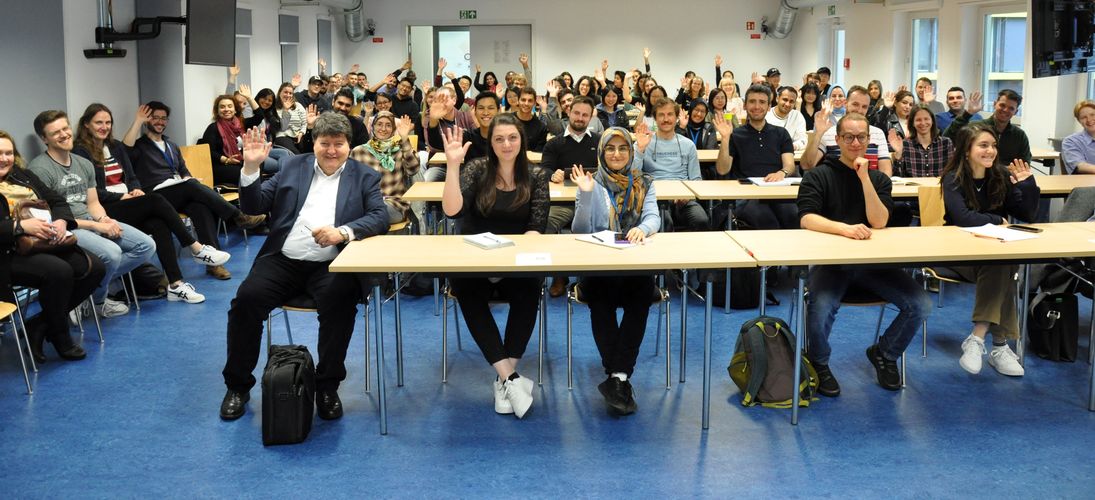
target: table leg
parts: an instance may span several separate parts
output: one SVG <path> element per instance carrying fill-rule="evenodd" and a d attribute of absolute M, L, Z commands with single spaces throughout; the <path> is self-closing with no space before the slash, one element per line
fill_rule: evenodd
<path fill-rule="evenodd" d="M 766 278 L 767 266 L 760 266 L 760 275 L 759 292 L 760 296 L 759 307 L 759 315 L 763 316 L 766 315 Z"/>
<path fill-rule="evenodd" d="M 702 428 L 706 431 L 709 427 L 710 408 L 711 372 L 711 362 L 712 326 L 713 282 L 708 280 L 706 284 L 705 309 L 704 344 L 704 362 Z"/>
<path fill-rule="evenodd" d="M 403 369 L 403 352 L 402 333 L 401 310 L 399 293 L 400 287 L 400 273 L 394 273 L 395 303 L 395 308 L 397 364 L 397 386 L 402 388 L 404 384 Z"/>
<path fill-rule="evenodd" d="M 1022 267 L 1023 276 L 1022 285 L 1022 306 L 1020 312 L 1020 334 L 1016 344 L 1016 353 L 1019 359 L 1019 363 L 1025 366 L 1025 343 L 1028 331 L 1028 322 L 1030 302 L 1029 291 L 1030 265 L 1025 263 Z"/>
<path fill-rule="evenodd" d="M 730 314 L 731 310 L 731 301 L 730 297 L 731 285 L 731 268 L 726 268 L 726 277 L 724 309 L 724 314 Z M 728 210 L 726 227 L 728 231 L 733 229 L 733 224 L 732 220 L 733 212 L 732 208 Z"/>
<path fill-rule="evenodd" d="M 1090 372 L 1089 395 L 1089 400 L 1088 407 L 1089 411 L 1095 411 L 1095 300 L 1092 300 L 1091 313 L 1091 319 L 1089 333 L 1089 368 Z"/>
<path fill-rule="evenodd" d="M 386 381 L 385 380 L 385 374 L 381 308 L 383 303 L 383 298 L 380 284 L 375 284 L 373 288 L 373 293 L 375 336 L 375 345 L 378 395 L 380 426 L 380 435 L 387 435 Z"/>
<path fill-rule="evenodd" d="M 798 425 L 798 418 L 800 399 L 800 393 L 798 389 L 798 385 L 801 378 L 802 368 L 802 355 L 806 328 L 804 323 L 805 319 L 805 305 L 804 301 L 805 279 L 806 276 L 804 271 L 800 271 L 798 278 L 798 283 L 797 296 L 795 297 L 798 317 L 799 331 L 796 337 L 793 386 L 792 412 L 791 425 Z"/>
<path fill-rule="evenodd" d="M 682 269 L 681 298 L 681 331 L 680 354 L 679 383 L 685 383 L 686 354 L 687 336 L 687 313 L 688 291 L 688 269 Z"/>

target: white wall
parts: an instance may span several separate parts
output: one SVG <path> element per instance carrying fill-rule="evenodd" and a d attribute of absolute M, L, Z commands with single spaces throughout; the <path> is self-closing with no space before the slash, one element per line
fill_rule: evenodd
<path fill-rule="evenodd" d="M 82 0 L 63 0 L 64 43 L 65 49 L 66 96 L 73 127 L 88 104 L 95 102 L 105 104 L 113 112 L 115 124 L 115 137 L 120 138 L 131 123 L 138 104 L 137 57 L 137 46 L 135 42 L 117 42 L 114 47 L 128 50 L 126 58 L 88 59 L 83 54 L 84 49 L 96 48 L 94 30 L 98 23 L 97 2 Z M 134 0 L 118 0 L 113 2 L 113 22 L 116 30 L 128 32 L 128 27 L 135 15 Z"/>
<path fill-rule="evenodd" d="M 365 0 L 365 17 L 376 20 L 376 36 L 385 38 L 382 44 L 372 44 L 370 36 L 362 43 L 350 43 L 345 37 L 342 18 L 336 20 L 339 43 L 343 45 L 341 66 L 355 62 L 373 79 L 400 66 L 406 58 L 406 26 L 413 25 L 531 24 L 533 34 L 531 61 L 535 87 L 542 87 L 547 80 L 566 70 L 576 75 L 591 74 L 603 58 L 609 58 L 611 71 L 642 66 L 642 48 L 650 46 L 653 73 L 660 83 L 671 89 L 678 87 L 680 78 L 686 70 L 696 70 L 705 81 L 714 77 L 713 58 L 718 51 L 727 62 L 723 69 L 732 69 L 740 80 L 747 80 L 750 72 L 790 66 L 792 40 L 750 40 L 745 30 L 746 20 L 758 22 L 763 15 L 774 22 L 779 2 L 697 0 L 689 1 L 686 9 L 675 9 L 664 1 L 640 0 L 626 3 L 561 0 L 551 3 L 498 0 L 470 0 L 454 3 L 419 0 L 390 1 Z M 468 21 L 458 19 L 459 10 L 476 9 L 479 19 Z M 431 74 L 429 61 L 415 61 L 415 69 L 420 75 Z M 505 68 L 484 67 L 497 73 L 520 69 L 516 66 Z"/>

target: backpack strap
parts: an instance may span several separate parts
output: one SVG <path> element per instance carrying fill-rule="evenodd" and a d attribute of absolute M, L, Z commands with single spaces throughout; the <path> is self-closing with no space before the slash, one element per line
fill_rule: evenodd
<path fill-rule="evenodd" d="M 742 404 L 746 406 L 755 404 L 755 398 L 764 381 L 767 369 L 767 351 L 763 338 L 765 334 L 765 317 L 760 317 L 751 324 L 745 332 L 743 336 L 752 355 L 751 359 L 750 377 L 743 398 Z"/>

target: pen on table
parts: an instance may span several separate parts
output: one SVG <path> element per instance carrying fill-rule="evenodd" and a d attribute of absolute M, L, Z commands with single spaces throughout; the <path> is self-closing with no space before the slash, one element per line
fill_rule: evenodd
<path fill-rule="evenodd" d="M 494 243 L 499 244 L 503 243 L 498 239 L 491 235 L 487 234 L 483 234 L 483 237 Z"/>
<path fill-rule="evenodd" d="M 976 237 L 981 238 L 994 240 L 1002 242 L 1006 241 L 1002 238 L 992 236 L 976 234 L 974 233 L 970 233 L 972 234 Z"/>
<path fill-rule="evenodd" d="M 594 239 L 602 243 L 606 243 L 606 241 L 602 239 L 595 234 L 591 235 Z"/>

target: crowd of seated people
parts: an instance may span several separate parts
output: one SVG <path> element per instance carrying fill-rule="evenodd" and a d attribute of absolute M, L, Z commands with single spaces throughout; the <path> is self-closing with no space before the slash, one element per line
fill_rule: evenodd
<path fill-rule="evenodd" d="M 910 224 L 913 208 L 891 197 L 891 177 L 940 177 L 949 225 L 1038 219 L 1038 188 L 1030 169 L 1031 153 L 1026 133 L 1012 122 L 1023 97 L 1011 89 L 987 97 L 952 85 L 938 101 L 934 84 L 926 79 L 884 90 L 882 82 L 833 82 L 828 67 L 803 75 L 801 83 L 783 80 L 778 67 L 752 73 L 740 86 L 720 55 L 714 57 L 715 77 L 659 75 L 661 82 L 680 81 L 675 93 L 658 83 L 651 69 L 651 49 L 643 49 L 643 68 L 614 68 L 604 59 L 589 72 L 562 72 L 536 89 L 528 55 L 519 56 L 520 68 L 475 68 L 475 75 L 456 75 L 441 58 L 432 77 L 419 80 L 410 63 L 368 77 L 356 63 L 345 74 L 321 72 L 257 91 L 237 82 L 240 68 L 229 68 L 225 93 L 212 97 L 212 117 L 200 139 L 175 142 L 166 137 L 171 108 L 159 101 L 143 102 L 123 138 L 115 139 L 111 109 L 91 102 L 73 126 L 64 110 L 46 110 L 31 120 L 45 152 L 27 161 L 20 156 L 10 135 L 0 130 L 0 193 L 5 199 L 0 245 L 30 236 L 60 248 L 25 255 L 5 253 L 4 289 L 14 285 L 39 288 L 40 312 L 27 323 L 32 355 L 44 362 L 46 339 L 64 360 L 81 359 L 87 354 L 68 333 L 67 314 L 88 299 L 105 319 L 126 315 L 129 307 L 107 295 L 120 277 L 155 256 L 167 279 L 167 300 L 194 304 L 206 300 L 197 288 L 215 284 L 188 281 L 179 265 L 176 242 L 215 279 L 231 279 L 217 233 L 218 220 L 249 230 L 267 224 L 270 235 L 231 307 L 222 419 L 232 420 L 245 413 L 257 351 L 257 319 L 299 291 L 335 300 L 320 285 L 340 290 L 335 312 L 320 314 L 321 417 L 341 416 L 337 391 L 354 316 L 345 313 L 363 300 L 359 291 L 325 271 L 344 243 L 384 232 L 387 226 L 416 218 L 416 211 L 401 197 L 415 181 L 444 182 L 443 211 L 466 233 L 489 231 L 499 234 L 615 231 L 637 244 L 658 231 L 709 231 L 724 225 L 695 200 L 657 204 L 654 181 L 803 177 L 797 201 L 737 201 L 732 214 L 742 227 L 764 229 L 804 228 L 863 240 L 882 227 Z M 901 268 L 864 270 L 821 265 L 811 273 L 808 335 L 822 395 L 837 396 L 841 391 L 829 363 L 828 337 L 843 294 L 850 288 L 863 288 L 898 306 L 900 314 L 866 354 L 883 388 L 899 389 L 896 362 L 930 308 L 925 292 Z M 523 417 L 532 404 L 532 381 L 516 370 L 531 335 L 541 284 L 536 278 L 458 278 L 451 285 L 472 334 L 494 372 L 495 411 Z M 645 278 L 601 276 L 579 280 L 593 316 L 592 329 L 608 378 L 600 387 L 609 408 L 624 415 L 637 409 L 630 382 L 654 282 Z M 993 334 L 989 364 L 1009 377 L 1024 374 L 1007 342 L 1016 336 L 1012 266 L 956 267 L 958 273 L 977 284 L 971 334 L 963 343 L 959 366 L 979 373 L 987 334 Z M 1095 103 L 1087 99 L 1072 110 L 1082 129 L 1064 140 L 1062 174 L 1095 174 Z M 208 143 L 214 184 L 241 190 L 238 206 L 192 177 L 180 147 Z M 550 203 L 549 183 L 571 182 L 579 188 L 575 203 Z M 511 305 L 503 332 L 490 315 L 488 301 L 500 293 Z M 40 220 L 17 217 L 21 206 L 36 201 L 51 215 Z M 557 275 L 549 294 L 562 296 L 569 278 Z M 717 151 L 714 164 L 700 165 L 701 150 Z M 527 152 L 543 153 L 540 165 L 528 161 Z M 436 152 L 446 155 L 440 165 L 426 162 Z"/>

